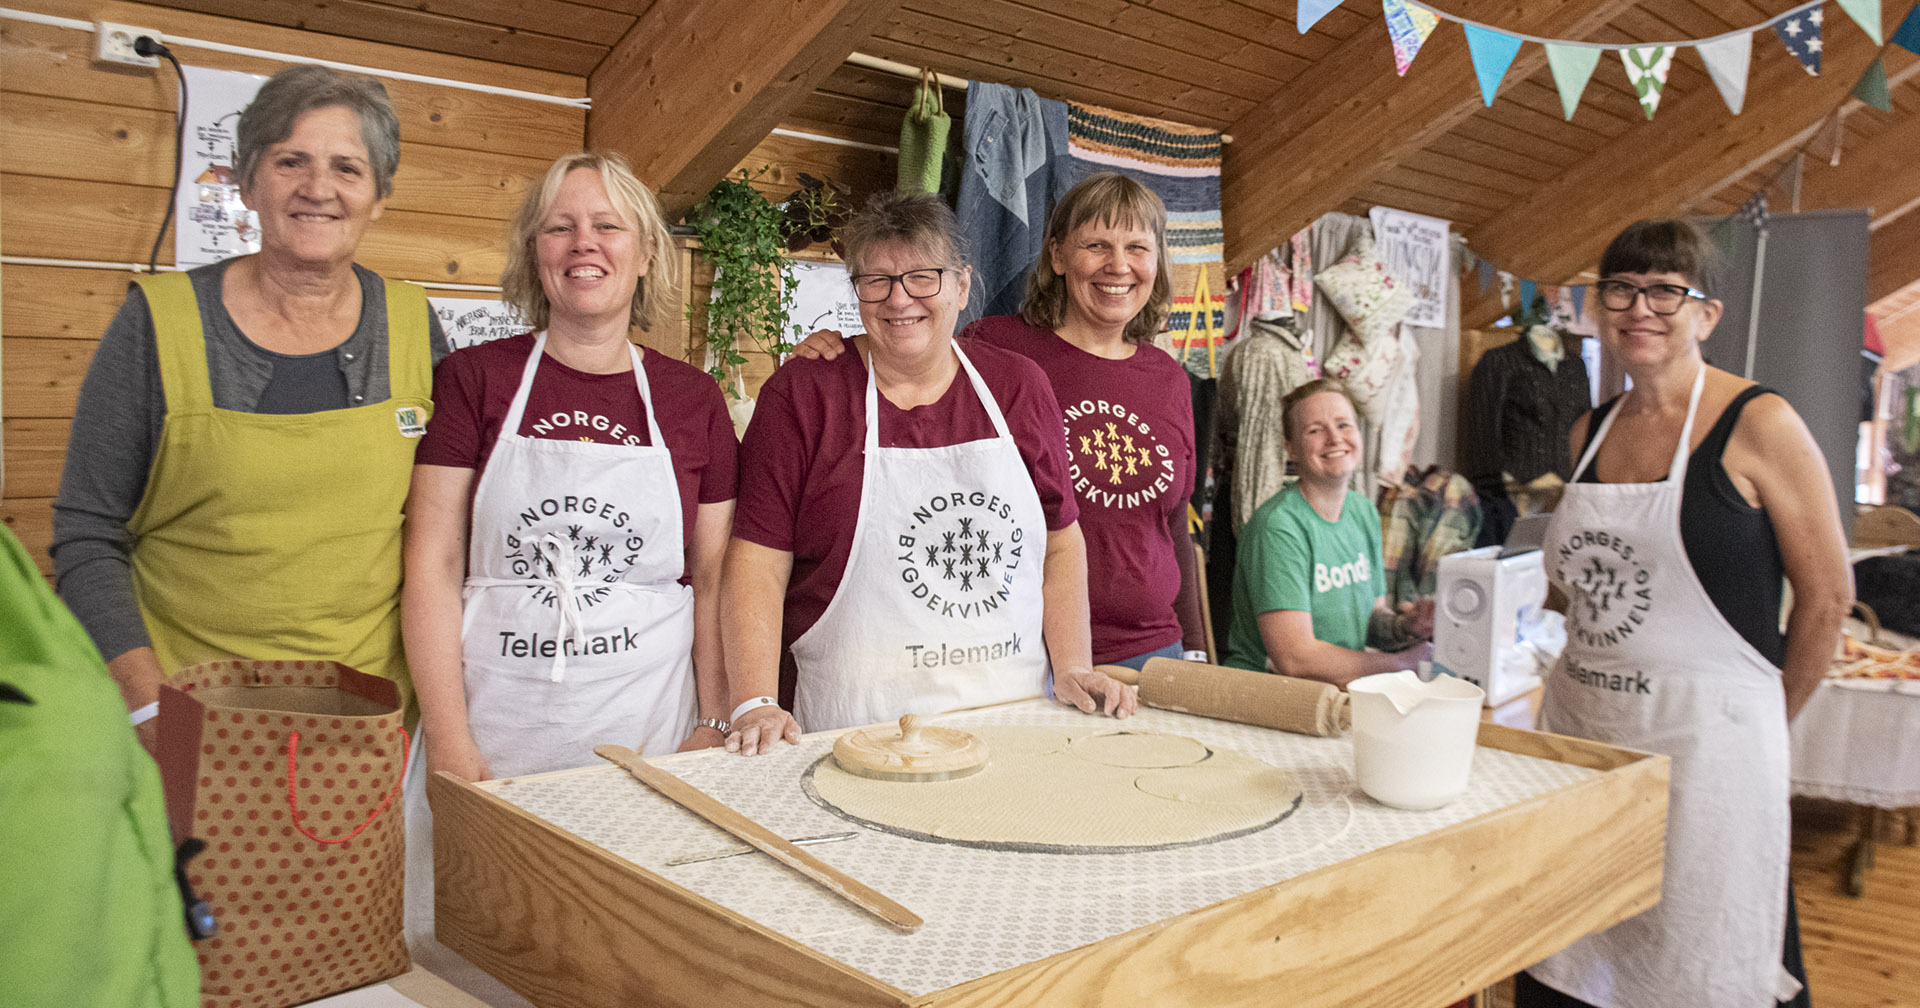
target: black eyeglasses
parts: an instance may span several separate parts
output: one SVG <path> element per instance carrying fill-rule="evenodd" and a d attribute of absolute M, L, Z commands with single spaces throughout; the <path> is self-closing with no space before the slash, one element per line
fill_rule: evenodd
<path fill-rule="evenodd" d="M 1596 286 L 1603 306 L 1611 311 L 1626 311 L 1631 309 L 1639 296 L 1644 293 L 1650 309 L 1656 314 L 1669 315 L 1676 314 L 1688 299 L 1708 300 L 1706 294 L 1690 287 L 1672 284 L 1653 284 L 1642 287 L 1622 280 L 1609 279 L 1600 281 Z"/>
<path fill-rule="evenodd" d="M 937 295 L 941 292 L 943 275 L 949 268 L 934 268 L 910 271 L 898 275 L 878 274 L 857 274 L 850 278 L 857 299 L 864 303 L 885 302 L 891 295 L 894 283 L 899 283 L 911 298 L 925 298 Z"/>

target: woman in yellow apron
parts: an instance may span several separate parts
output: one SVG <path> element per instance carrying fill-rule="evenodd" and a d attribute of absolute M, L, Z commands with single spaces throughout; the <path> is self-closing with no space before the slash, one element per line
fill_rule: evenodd
<path fill-rule="evenodd" d="M 59 590 L 103 653 L 149 747 L 160 681 L 186 665 L 228 657 L 330 659 L 407 684 L 399 622 L 401 516 L 414 449 L 430 410 L 431 368 L 446 346 L 420 287 L 384 281 L 352 261 L 366 227 L 380 217 L 399 158 L 398 123 L 380 83 L 316 66 L 297 66 L 269 79 L 238 122 L 236 172 L 245 204 L 259 215 L 261 251 L 189 271 L 141 278 L 106 332 L 82 387 L 55 513 L 53 553 Z"/>

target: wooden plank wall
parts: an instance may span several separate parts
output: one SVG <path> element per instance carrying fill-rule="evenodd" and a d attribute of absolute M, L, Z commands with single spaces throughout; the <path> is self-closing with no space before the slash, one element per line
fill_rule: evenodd
<path fill-rule="evenodd" d="M 143 70 L 94 64 L 92 32 L 0 20 L 0 251 L 11 257 L 144 263 L 163 215 L 172 166 L 177 86 L 171 69 Z M 402 124 L 402 156 L 393 196 L 361 247 L 359 262 L 389 277 L 425 283 L 496 284 L 504 261 L 502 236 L 529 183 L 552 159 L 581 146 L 585 110 L 437 85 L 384 80 Z M 0 267 L 0 470 L 4 472 L 0 516 L 47 569 L 51 514 L 77 391 L 98 339 L 123 297 L 130 273 L 67 266 L 5 265 Z M 565 97 L 585 95 L 584 78 L 163 8 L 66 0 L 22 0 L 11 7 L 87 21 L 102 17 L 166 34 Z M 186 64 L 270 74 L 284 63 L 179 45 L 174 52 Z M 172 262 L 170 234 L 158 258 Z M 489 294 L 439 290 L 451 296 L 485 297 Z"/>

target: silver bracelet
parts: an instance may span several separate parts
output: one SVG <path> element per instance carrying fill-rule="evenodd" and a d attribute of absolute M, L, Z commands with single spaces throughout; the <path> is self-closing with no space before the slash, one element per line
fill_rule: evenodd
<path fill-rule="evenodd" d="M 696 720 L 696 728 L 701 727 L 711 727 L 723 734 L 729 730 L 730 725 L 729 721 L 716 718 L 704 717 Z"/>

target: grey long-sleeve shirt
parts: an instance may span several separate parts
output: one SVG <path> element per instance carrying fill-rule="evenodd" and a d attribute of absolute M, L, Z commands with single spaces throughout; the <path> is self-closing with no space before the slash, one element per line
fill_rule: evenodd
<path fill-rule="evenodd" d="M 53 556 L 57 590 L 108 660 L 151 642 L 134 597 L 130 559 L 135 540 L 127 525 L 143 497 L 167 412 L 151 313 L 142 291 L 130 285 L 129 295 L 105 332 L 81 387 L 60 487 L 54 503 Z M 208 369 L 215 407 L 257 413 L 279 366 L 291 359 L 260 348 L 239 330 L 221 302 L 222 280 L 231 259 L 189 271 L 206 337 Z M 355 265 L 362 292 L 361 316 L 352 335 L 330 352 L 345 382 L 346 401 L 320 408 L 346 408 L 390 399 L 385 288 L 377 274 Z M 429 312 L 429 329 L 434 362 L 448 353 L 442 327 Z"/>

